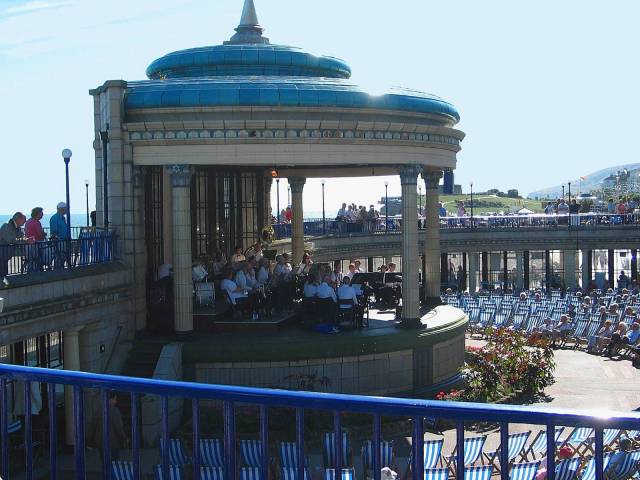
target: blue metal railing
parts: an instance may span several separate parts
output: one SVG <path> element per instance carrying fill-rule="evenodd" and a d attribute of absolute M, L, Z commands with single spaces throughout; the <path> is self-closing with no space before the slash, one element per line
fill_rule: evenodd
<path fill-rule="evenodd" d="M 515 215 L 460 217 L 440 217 L 440 229 L 445 230 L 455 230 L 519 228 L 552 229 L 564 228 L 585 229 L 615 227 L 629 225 L 640 225 L 640 214 L 635 213 L 623 214 L 614 214 L 586 213 L 588 214 L 554 215 L 535 214 L 529 215 Z M 353 222 L 325 219 L 304 219 L 304 235 L 310 236 L 397 233 L 402 232 L 402 219 L 395 217 L 382 217 L 375 221 Z M 277 239 L 291 238 L 291 224 L 285 223 L 273 224 L 275 235 Z M 425 224 L 424 217 L 420 218 L 416 217 L 419 229 L 424 229 Z"/>
<path fill-rule="evenodd" d="M 102 405 L 104 465 L 110 465 L 109 393 L 113 391 L 130 393 L 132 403 L 132 458 L 134 478 L 141 479 L 141 435 L 139 418 L 140 396 L 151 394 L 161 398 L 161 467 L 163 478 L 168 479 L 170 466 L 169 447 L 169 397 L 188 398 L 192 403 L 193 478 L 199 480 L 202 461 L 198 446 L 201 440 L 200 403 L 205 400 L 214 400 L 223 402 L 224 430 L 224 476 L 226 480 L 235 480 L 237 472 L 235 410 L 237 404 L 258 405 L 260 412 L 261 470 L 262 480 L 266 480 L 269 466 L 269 407 L 294 407 L 298 458 L 297 480 L 305 480 L 305 442 L 304 417 L 306 409 L 333 411 L 335 440 L 342 438 L 342 412 L 364 413 L 372 415 L 373 424 L 374 480 L 380 480 L 381 416 L 405 417 L 412 420 L 412 464 L 413 480 L 422 479 L 424 439 L 423 421 L 430 418 L 449 419 L 455 421 L 457 446 L 455 469 L 458 480 L 464 478 L 464 448 L 465 422 L 487 421 L 499 423 L 502 446 L 507 444 L 510 423 L 540 425 L 546 427 L 548 468 L 547 479 L 553 480 L 557 445 L 555 437 L 555 426 L 578 426 L 595 428 L 596 480 L 603 479 L 603 429 L 608 428 L 640 430 L 640 413 L 630 413 L 614 415 L 607 412 L 583 413 L 576 411 L 515 406 L 462 403 L 273 390 L 142 379 L 6 365 L 0 365 L 0 478 L 11 478 L 18 458 L 9 456 L 8 407 L 7 383 L 13 380 L 24 382 L 25 432 L 25 479 L 33 479 L 33 452 L 31 448 L 31 382 L 41 382 L 47 385 L 49 396 L 49 479 L 57 479 L 58 455 L 54 396 L 56 383 L 68 386 L 73 390 L 75 476 L 80 479 L 86 478 L 84 393 L 88 389 L 100 389 Z M 342 458 L 342 442 L 334 441 L 335 471 L 340 472 L 346 460 Z M 508 448 L 502 448 L 499 459 L 503 466 L 509 465 Z M 509 480 L 509 468 L 501 468 L 501 480 Z M 111 471 L 108 467 L 103 473 L 104 478 L 111 479 Z"/>

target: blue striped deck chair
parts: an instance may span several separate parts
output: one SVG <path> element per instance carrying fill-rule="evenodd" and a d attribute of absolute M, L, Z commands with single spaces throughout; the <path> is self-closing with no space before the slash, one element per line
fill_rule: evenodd
<path fill-rule="evenodd" d="M 127 461 L 111 461 L 112 471 L 112 480 L 134 480 L 133 462 Z"/>
<path fill-rule="evenodd" d="M 539 461 L 533 461 L 535 462 L 519 463 L 513 464 L 511 468 L 510 475 L 510 480 L 534 480 L 540 463 Z"/>
<path fill-rule="evenodd" d="M 477 462 L 481 458 L 484 445 L 487 439 L 486 434 L 481 436 L 471 437 L 465 438 L 464 443 L 464 461 L 465 467 L 470 466 Z M 444 460 L 447 466 L 455 471 L 457 446 L 456 445 L 451 456 L 444 457 Z"/>
<path fill-rule="evenodd" d="M 343 468 L 342 471 L 341 480 L 354 480 L 355 478 L 354 470 L 351 468 Z M 335 469 L 329 468 L 331 469 L 325 469 L 324 476 L 324 480 L 335 480 Z"/>
<path fill-rule="evenodd" d="M 478 305 L 475 305 L 471 306 L 468 313 L 470 325 L 474 325 L 478 323 L 479 321 L 480 312 L 480 308 Z"/>
<path fill-rule="evenodd" d="M 250 467 L 261 467 L 262 457 L 262 446 L 260 440 L 241 440 L 240 443 L 242 457 L 244 462 L 245 466 Z"/>
<path fill-rule="evenodd" d="M 426 468 L 424 471 L 424 480 L 448 480 L 449 474 L 449 469 L 445 467 L 443 468 Z"/>
<path fill-rule="evenodd" d="M 182 467 L 177 465 L 170 465 L 169 470 L 169 478 L 165 480 L 183 480 L 185 478 Z M 155 474 L 155 480 L 164 480 L 163 473 L 163 469 L 162 465 L 156 465 L 154 470 Z"/>
<path fill-rule="evenodd" d="M 633 323 L 636 322 L 636 316 L 634 315 L 625 315 L 623 320 L 627 327 L 630 329 Z"/>
<path fill-rule="evenodd" d="M 279 454 L 280 466 L 284 468 L 292 468 L 297 469 L 298 465 L 298 459 L 297 444 L 294 442 L 280 442 L 279 447 Z M 305 457 L 305 466 L 308 466 L 309 464 L 308 458 Z"/>
<path fill-rule="evenodd" d="M 186 455 L 183 443 L 181 439 L 173 438 L 169 438 L 169 462 L 171 465 L 180 466 L 190 464 L 191 462 L 190 458 Z M 161 459 L 163 453 L 162 449 L 164 444 L 161 440 L 160 443 Z"/>
<path fill-rule="evenodd" d="M 240 469 L 239 480 L 261 480 L 261 469 L 258 467 L 243 467 Z"/>
<path fill-rule="evenodd" d="M 623 459 L 619 464 L 615 465 L 611 462 L 609 464 L 607 470 L 612 469 L 615 478 L 620 479 L 628 479 L 634 476 L 638 471 L 638 463 L 640 460 L 640 451 L 632 451 L 625 455 Z"/>
<path fill-rule="evenodd" d="M 466 467 L 464 473 L 464 480 L 490 480 L 493 472 L 493 467 L 490 465 L 485 465 L 483 466 L 478 466 Z"/>
<path fill-rule="evenodd" d="M 622 431 L 618 429 L 605 429 L 603 432 L 603 445 L 605 450 L 611 451 L 615 450 L 615 443 L 622 433 Z M 582 456 L 587 452 L 593 455 L 595 454 L 595 437 L 593 436 L 582 444 L 583 449 Z"/>
<path fill-rule="evenodd" d="M 298 473 L 297 468 L 287 467 L 282 467 L 280 471 L 281 476 L 279 480 L 297 480 L 297 475 Z M 311 476 L 308 468 L 305 466 L 304 475 L 304 480 L 310 480 Z"/>
<path fill-rule="evenodd" d="M 581 340 L 587 338 L 586 335 L 589 325 L 590 321 L 587 317 L 574 321 L 574 329 L 572 334 L 566 338 L 574 342 L 574 348 L 577 348 Z"/>
<path fill-rule="evenodd" d="M 595 320 L 591 319 L 588 326 L 587 330 L 585 334 L 585 338 L 587 339 L 592 336 L 596 335 L 597 331 L 598 331 L 602 324 L 602 323 L 599 319 Z"/>
<path fill-rule="evenodd" d="M 583 480 L 596 480 L 596 474 L 595 457 L 592 457 L 586 464 L 582 471 L 580 479 Z M 612 453 L 604 454 L 603 461 L 603 467 L 606 472 L 607 467 L 611 459 Z"/>
<path fill-rule="evenodd" d="M 509 318 L 509 314 L 503 311 L 499 311 L 495 313 L 495 314 L 493 323 L 495 328 L 500 328 L 505 326 L 508 322 Z"/>
<path fill-rule="evenodd" d="M 519 330 L 522 328 L 526 321 L 528 313 L 526 312 L 517 312 L 513 314 L 512 325 L 514 329 Z"/>
<path fill-rule="evenodd" d="M 224 472 L 222 468 L 216 467 L 207 466 L 203 466 L 200 470 L 200 480 L 224 480 Z"/>
<path fill-rule="evenodd" d="M 380 461 L 381 463 L 380 468 L 388 467 L 392 467 L 394 463 L 394 455 L 393 442 L 387 441 L 380 441 Z M 373 468 L 373 452 L 372 441 L 368 440 L 363 443 L 361 453 L 363 465 L 363 471 L 366 473 Z"/>
<path fill-rule="evenodd" d="M 541 458 L 546 456 L 547 452 L 547 445 L 546 430 L 541 430 L 534 439 L 531 443 L 529 447 L 525 450 L 524 455 L 525 460 L 528 460 L 530 455 L 532 460 L 534 460 L 538 457 Z M 555 441 L 558 445 L 561 436 L 565 429 L 565 427 L 561 426 L 557 426 L 555 429 Z"/>
<path fill-rule="evenodd" d="M 425 440 L 423 450 L 423 465 L 425 470 L 438 470 L 437 465 L 441 460 L 441 455 L 444 442 L 444 439 L 436 439 L 434 440 Z M 410 454 L 406 471 L 405 478 L 409 478 L 409 473 L 412 468 L 413 460 L 413 448 Z M 444 467 L 444 470 L 448 471 L 448 467 Z"/>
<path fill-rule="evenodd" d="M 495 309 L 483 309 L 480 311 L 479 324 L 480 329 L 484 329 L 492 325 L 495 313 Z"/>
<path fill-rule="evenodd" d="M 612 314 L 608 313 L 606 319 L 611 321 L 612 323 L 612 325 L 617 326 L 620 321 L 621 321 L 619 316 L 616 312 L 616 314 Z"/>
<path fill-rule="evenodd" d="M 199 443 L 199 451 L 202 465 L 210 467 L 216 467 L 223 468 L 224 464 L 223 445 L 221 439 L 201 439 Z"/>
<path fill-rule="evenodd" d="M 594 432 L 594 428 L 584 427 L 576 427 L 571 433 L 565 440 L 560 442 L 560 447 L 565 446 L 571 447 L 574 451 L 580 455 L 580 449 L 584 448 L 585 444 L 591 443 Z"/>
<path fill-rule="evenodd" d="M 525 432 L 510 434 L 508 437 L 508 459 L 509 463 L 515 461 L 517 457 L 524 457 L 524 450 L 526 443 L 530 437 L 531 431 L 527 431 Z M 493 464 L 499 472 L 500 471 L 496 462 L 499 458 L 500 448 L 496 450 L 485 453 L 484 454 L 488 464 Z"/>
<path fill-rule="evenodd" d="M 334 432 L 328 432 L 323 434 L 322 441 L 322 449 L 324 468 L 329 469 L 335 466 L 335 459 L 334 455 L 335 451 L 334 442 L 335 436 Z M 349 437 L 347 432 L 342 432 L 342 466 L 350 466 L 351 460 L 351 451 Z"/>
<path fill-rule="evenodd" d="M 525 329 L 526 333 L 531 334 L 535 329 L 540 328 L 542 324 L 545 317 L 539 313 L 535 313 L 530 315 Z"/>
<path fill-rule="evenodd" d="M 566 459 L 557 463 L 555 469 L 555 480 L 575 480 L 577 477 L 577 473 L 583 460 L 579 457 L 575 457 L 573 458 Z"/>

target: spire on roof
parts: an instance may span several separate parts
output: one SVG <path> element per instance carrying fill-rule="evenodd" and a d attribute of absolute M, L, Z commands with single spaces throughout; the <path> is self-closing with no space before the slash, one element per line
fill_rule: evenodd
<path fill-rule="evenodd" d="M 228 44 L 269 44 L 269 39 L 262 36 L 264 30 L 259 24 L 254 2 L 253 0 L 245 0 L 239 26 L 235 30 L 236 32 L 229 41 L 223 43 Z"/>

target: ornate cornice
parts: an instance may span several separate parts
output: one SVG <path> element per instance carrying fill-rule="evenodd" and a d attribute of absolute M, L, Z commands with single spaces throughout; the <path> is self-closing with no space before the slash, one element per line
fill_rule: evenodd
<path fill-rule="evenodd" d="M 401 168 L 399 172 L 402 185 L 417 185 L 417 176 L 422 172 L 422 167 L 418 165 L 406 165 Z"/>
<path fill-rule="evenodd" d="M 425 185 L 426 190 L 437 190 L 439 186 L 439 183 L 443 176 L 443 171 L 434 171 L 425 169 L 422 173 L 422 175 Z"/>
<path fill-rule="evenodd" d="M 292 194 L 302 194 L 303 192 L 304 186 L 306 182 L 306 178 L 302 177 L 292 177 L 288 178 L 288 180 L 289 186 L 290 184 Z"/>

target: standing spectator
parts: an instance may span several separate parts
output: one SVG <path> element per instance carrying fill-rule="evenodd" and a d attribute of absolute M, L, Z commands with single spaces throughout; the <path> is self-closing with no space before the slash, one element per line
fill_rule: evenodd
<path fill-rule="evenodd" d="M 562 199 L 558 205 L 557 213 L 560 215 L 565 215 L 569 213 L 569 207 L 567 203 L 566 203 L 564 199 Z"/>
<path fill-rule="evenodd" d="M 26 216 L 20 212 L 16 212 L 11 219 L 0 227 L 0 284 L 3 282 L 8 273 L 8 262 L 13 257 L 15 249 L 14 243 L 18 240 L 21 240 L 23 236 L 21 228 L 26 223 Z"/>
<path fill-rule="evenodd" d="M 444 207 L 442 202 L 438 202 L 439 217 L 445 217 L 447 216 L 447 212 L 445 207 Z"/>
<path fill-rule="evenodd" d="M 614 214 L 616 211 L 616 205 L 614 202 L 613 198 L 609 198 L 608 200 L 607 207 L 607 213 L 612 214 Z"/>
<path fill-rule="evenodd" d="M 370 205 L 370 209 L 367 213 L 367 219 L 370 233 L 375 231 L 379 216 L 379 213 L 375 210 L 374 205 Z"/>
<path fill-rule="evenodd" d="M 43 217 L 43 208 L 39 207 L 32 208 L 32 210 L 30 219 L 26 221 L 24 229 L 24 235 L 26 239 L 34 241 L 45 241 L 46 235 L 40 221 Z"/>
<path fill-rule="evenodd" d="M 616 208 L 616 213 L 621 214 L 626 214 L 627 212 L 627 206 L 625 202 L 624 198 L 620 198 L 620 200 Z"/>
<path fill-rule="evenodd" d="M 346 219 L 345 220 L 346 215 L 347 207 L 346 203 L 342 203 L 342 206 L 338 211 L 336 218 L 337 221 L 345 221 Z"/>
<path fill-rule="evenodd" d="M 293 215 L 291 206 L 288 206 L 285 212 L 285 219 L 286 223 L 291 223 L 292 221 Z"/>
<path fill-rule="evenodd" d="M 457 216 L 459 217 L 463 217 L 466 215 L 466 211 L 464 203 L 464 201 L 459 201 L 457 212 Z"/>
<path fill-rule="evenodd" d="M 548 202 L 546 206 L 545 205 L 544 213 L 547 215 L 553 215 L 554 213 L 554 207 L 552 202 Z"/>
<path fill-rule="evenodd" d="M 572 214 L 578 214 L 580 211 L 580 206 L 577 202 L 575 198 L 573 199 L 572 199 L 570 204 L 569 207 L 569 213 Z"/>
<path fill-rule="evenodd" d="M 50 234 L 52 239 L 68 240 L 67 220 L 65 216 L 67 213 L 67 206 L 65 202 L 61 202 L 57 204 L 57 212 L 51 217 L 50 222 Z"/>

